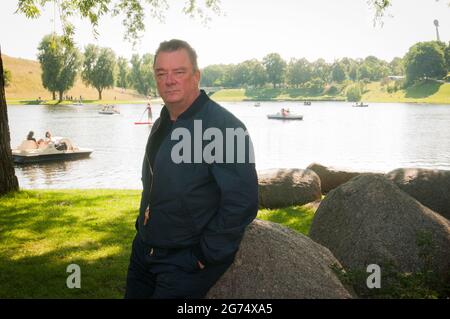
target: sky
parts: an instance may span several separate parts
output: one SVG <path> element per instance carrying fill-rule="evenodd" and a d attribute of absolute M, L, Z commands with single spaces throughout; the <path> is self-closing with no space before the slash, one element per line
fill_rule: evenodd
<path fill-rule="evenodd" d="M 439 21 L 439 32 L 441 41 L 450 42 L 450 13 L 449 0 L 393 0 L 383 19 L 383 25 L 373 23 L 375 12 L 365 0 L 221 0 L 221 16 L 210 12 L 211 21 L 205 25 L 198 19 L 189 18 L 181 13 L 183 1 L 168 0 L 170 7 L 163 24 L 149 17 L 145 19 L 146 29 L 140 42 L 135 48 L 128 42 L 123 39 L 124 29 L 121 25 L 120 17 L 113 18 L 107 17 L 101 20 L 99 30 L 100 36 L 95 39 L 88 21 L 74 20 L 76 29 L 75 42 L 81 50 L 89 43 L 111 48 L 120 56 L 130 58 L 132 54 L 154 53 L 160 42 L 174 38 L 187 40 L 197 52 L 200 67 L 215 64 L 237 63 L 254 58 L 261 60 L 268 53 L 277 52 L 287 61 L 291 58 L 307 58 L 310 62 L 323 57 L 328 63 L 343 57 L 362 58 L 371 55 L 389 61 L 398 56 L 402 57 L 415 42 L 436 40 L 435 18 Z M 44 36 L 54 31 L 61 33 L 60 23 L 57 18 L 53 23 L 53 5 L 48 5 L 40 18 L 36 20 L 27 19 L 22 15 L 14 14 L 18 0 L 1 0 L 0 5 L 0 44 L 3 53 L 10 56 L 36 60 L 38 44 Z"/>

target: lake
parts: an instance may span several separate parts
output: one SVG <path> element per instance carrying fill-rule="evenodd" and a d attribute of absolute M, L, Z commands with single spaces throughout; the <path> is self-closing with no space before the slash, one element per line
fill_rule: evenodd
<path fill-rule="evenodd" d="M 450 105 L 438 105 L 387 103 L 370 103 L 369 107 L 358 108 L 347 102 L 314 102 L 309 107 L 300 102 L 261 102 L 261 107 L 254 107 L 254 102 L 221 102 L 221 104 L 245 123 L 252 138 L 255 149 L 256 166 L 258 170 L 270 168 L 304 168 L 313 162 L 360 171 L 383 172 L 402 167 L 413 167 L 443 169 L 450 170 Z M 55 136 L 69 137 L 77 146 L 95 149 L 89 158 L 75 161 L 15 166 L 21 188 L 27 189 L 46 188 L 116 188 L 141 189 L 140 173 L 145 146 L 151 127 L 133 124 L 141 119 L 146 105 L 118 105 L 121 115 L 98 115 L 101 106 L 95 105 L 71 106 L 16 105 L 8 106 L 8 111 L 12 148 L 18 146 L 30 130 L 34 130 L 36 139 L 42 138 L 47 129 Z M 302 114 L 305 118 L 301 121 L 268 120 L 266 115 L 278 112 L 282 107 L 289 108 L 291 112 Z M 154 103 L 153 115 L 158 117 L 162 106 Z"/>

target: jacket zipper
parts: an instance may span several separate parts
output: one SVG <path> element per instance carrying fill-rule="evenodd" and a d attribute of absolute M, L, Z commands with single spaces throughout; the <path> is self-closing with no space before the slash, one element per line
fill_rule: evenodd
<path fill-rule="evenodd" d="M 153 169 L 149 160 L 147 152 L 147 150 L 146 148 L 145 154 L 145 158 L 148 164 L 150 171 L 152 177 L 151 182 L 149 194 L 149 201 L 151 197 L 151 193 L 153 184 L 153 178 L 154 172 L 153 174 Z M 160 123 L 159 121 L 158 126 L 150 136 L 149 139 L 150 140 L 153 135 L 158 131 L 161 121 Z M 149 205 L 148 206 L 149 208 Z"/>

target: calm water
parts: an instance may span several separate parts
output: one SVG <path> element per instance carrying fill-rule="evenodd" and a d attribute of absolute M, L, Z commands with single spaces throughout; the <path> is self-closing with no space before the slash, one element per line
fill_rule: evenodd
<path fill-rule="evenodd" d="M 416 105 L 392 103 L 384 104 L 370 103 L 369 108 L 355 108 L 345 102 L 314 102 L 310 107 L 298 102 L 262 102 L 259 108 L 253 106 L 252 102 L 224 103 L 220 103 L 242 120 L 248 128 L 254 143 L 257 169 L 298 167 L 304 168 L 313 162 L 356 170 L 385 172 L 400 167 L 416 167 L 445 169 L 450 170 L 450 105 Z M 22 188 L 124 188 L 141 189 L 140 174 L 145 144 L 150 130 L 149 126 L 133 124 L 141 118 L 145 105 L 119 105 L 121 115 L 99 115 L 100 106 L 12 106 L 8 107 L 12 147 L 18 146 L 30 130 L 34 130 L 36 138 L 41 138 L 46 130 L 51 130 L 54 136 L 68 136 L 77 146 L 95 149 L 90 158 L 76 161 L 16 166 L 16 173 Z M 267 119 L 265 115 L 279 111 L 283 107 L 288 107 L 291 111 L 305 115 L 303 121 L 280 121 Z M 153 115 L 159 115 L 162 105 L 154 105 Z"/>

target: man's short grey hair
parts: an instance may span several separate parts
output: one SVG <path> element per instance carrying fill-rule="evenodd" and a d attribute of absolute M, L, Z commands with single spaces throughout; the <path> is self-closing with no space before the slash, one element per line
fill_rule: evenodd
<path fill-rule="evenodd" d="M 193 67 L 193 72 L 199 71 L 197 60 L 197 55 L 194 49 L 185 41 L 177 39 L 172 39 L 172 40 L 161 42 L 155 54 L 154 60 L 154 64 L 153 64 L 155 67 L 156 59 L 157 57 L 160 52 L 173 52 L 181 49 L 185 49 L 187 52 L 190 60 Z"/>

